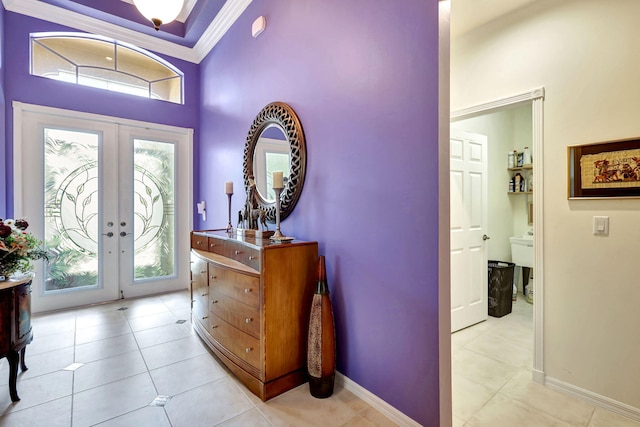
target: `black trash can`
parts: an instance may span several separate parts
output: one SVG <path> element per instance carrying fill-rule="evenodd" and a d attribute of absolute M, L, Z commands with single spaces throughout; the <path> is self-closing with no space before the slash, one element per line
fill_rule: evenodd
<path fill-rule="evenodd" d="M 488 314 L 493 317 L 502 317 L 507 314 L 511 313 L 512 309 L 513 280 L 515 263 L 489 260 L 488 263 Z"/>

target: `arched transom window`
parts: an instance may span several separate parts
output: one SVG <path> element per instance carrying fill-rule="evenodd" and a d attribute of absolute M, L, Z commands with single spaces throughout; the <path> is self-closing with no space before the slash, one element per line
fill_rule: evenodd
<path fill-rule="evenodd" d="M 145 50 L 122 42 L 94 35 L 81 33 L 32 33 L 31 38 L 31 74 L 72 83 L 89 86 L 155 99 L 159 99 L 180 104 L 184 103 L 183 94 L 183 73 L 168 62 Z"/>

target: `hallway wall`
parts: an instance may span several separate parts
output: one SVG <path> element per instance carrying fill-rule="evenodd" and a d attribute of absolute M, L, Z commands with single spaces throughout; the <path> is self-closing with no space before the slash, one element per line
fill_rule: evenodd
<path fill-rule="evenodd" d="M 609 200 L 567 200 L 567 146 L 629 138 L 640 136 L 640 101 L 637 78 L 640 73 L 640 40 L 637 36 L 637 18 L 640 14 L 640 3 L 634 0 L 564 0 L 541 0 L 524 9 L 495 21 L 452 42 L 452 111 L 544 87 L 546 95 L 544 103 L 544 217 L 545 221 L 544 252 L 545 271 L 544 368 L 546 376 L 560 383 L 640 409 L 640 370 L 635 369 L 640 348 L 640 336 L 633 330 L 640 321 L 637 263 L 640 253 L 639 199 Z M 597 237 L 592 234 L 593 215 L 610 216 L 610 233 L 608 237 Z M 455 2 L 451 23 L 455 26 Z"/>
<path fill-rule="evenodd" d="M 207 200 L 208 219 L 197 224 L 201 227 L 216 228 L 228 223 L 224 182 L 234 180 L 233 212 L 237 212 L 247 196 L 243 193 L 242 166 L 244 144 L 252 121 L 264 106 L 276 100 L 290 104 L 300 118 L 307 141 L 307 174 L 303 192 L 294 212 L 282 223 L 282 231 L 299 239 L 318 240 L 320 253 L 326 256 L 327 272 L 335 313 L 339 372 L 427 427 L 439 424 L 438 255 L 438 4 L 421 0 L 404 0 L 402 7 L 386 0 L 318 1 L 255 0 L 201 65 L 202 88 L 201 135 L 197 200 Z M 251 23 L 260 15 L 266 16 L 267 28 L 258 38 L 251 38 Z"/>

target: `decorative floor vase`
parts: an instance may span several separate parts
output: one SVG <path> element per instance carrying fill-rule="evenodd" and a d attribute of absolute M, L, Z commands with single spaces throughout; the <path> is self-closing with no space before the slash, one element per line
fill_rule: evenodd
<path fill-rule="evenodd" d="M 316 292 L 313 297 L 311 308 L 308 337 L 307 367 L 309 376 L 309 385 L 311 395 L 317 398 L 326 398 L 332 395 L 334 387 L 336 358 L 335 343 L 335 329 L 334 318 L 326 276 L 325 260 L 324 256 L 319 256 L 318 263 L 318 276 Z"/>

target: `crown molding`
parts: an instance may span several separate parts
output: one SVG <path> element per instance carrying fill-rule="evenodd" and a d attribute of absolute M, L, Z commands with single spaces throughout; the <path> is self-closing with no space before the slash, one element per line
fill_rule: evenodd
<path fill-rule="evenodd" d="M 101 35 L 126 42 L 159 53 L 194 63 L 200 63 L 217 43 L 253 0 L 227 0 L 218 14 L 207 28 L 193 48 L 185 46 L 142 33 L 56 6 L 36 0 L 1 0 L 6 10 L 66 26 L 90 33 Z"/>
<path fill-rule="evenodd" d="M 195 45 L 193 49 L 196 57 L 196 62 L 200 63 L 220 40 L 232 25 L 241 15 L 247 7 L 251 4 L 253 0 L 227 0 L 209 26 Z"/>

